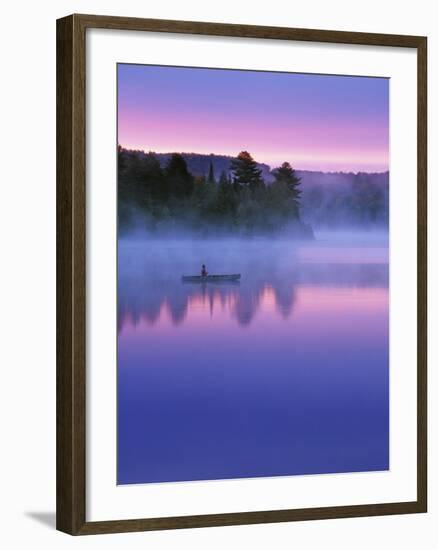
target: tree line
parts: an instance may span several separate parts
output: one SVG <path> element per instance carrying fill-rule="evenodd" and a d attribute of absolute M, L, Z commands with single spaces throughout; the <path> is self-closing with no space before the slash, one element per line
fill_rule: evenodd
<path fill-rule="evenodd" d="M 150 230 L 175 227 L 182 223 L 188 228 L 201 231 L 222 229 L 230 232 L 237 231 L 242 233 L 263 232 L 274 232 L 289 225 L 305 233 L 312 230 L 300 222 L 300 179 L 289 163 L 285 162 L 271 173 L 275 179 L 267 185 L 255 160 L 248 151 L 242 151 L 231 161 L 230 170 L 215 174 L 213 163 L 210 163 L 208 172 L 204 175 L 195 175 L 190 172 L 183 156 L 178 153 L 173 153 L 163 167 L 154 152 L 131 151 L 118 146 L 118 177 L 119 227 L 123 229 L 139 223 Z"/>

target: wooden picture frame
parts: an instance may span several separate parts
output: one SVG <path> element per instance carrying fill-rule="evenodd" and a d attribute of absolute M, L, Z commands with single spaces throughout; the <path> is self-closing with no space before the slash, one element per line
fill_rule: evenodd
<path fill-rule="evenodd" d="M 74 15 L 57 20 L 57 529 L 75 535 L 277 522 L 427 512 L 427 444 L 426 305 L 427 141 L 427 42 L 426 37 L 225 24 L 86 15 Z M 91 28 L 235 37 L 397 47 L 416 49 L 418 64 L 417 85 L 418 159 L 417 195 L 418 199 L 418 260 L 417 431 L 417 500 L 407 502 L 283 510 L 270 510 L 253 512 L 90 522 L 86 520 L 86 258 L 85 128 L 86 124 L 85 94 L 86 60 L 85 33 Z"/>

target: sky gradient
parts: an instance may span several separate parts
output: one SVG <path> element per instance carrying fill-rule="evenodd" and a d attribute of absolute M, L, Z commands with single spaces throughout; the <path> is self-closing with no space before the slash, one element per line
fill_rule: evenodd
<path fill-rule="evenodd" d="M 242 150 L 248 150 L 257 161 L 269 164 L 272 168 L 288 160 L 296 169 L 353 172 L 381 172 L 389 169 L 389 79 L 378 78 L 265 72 L 118 64 L 118 143 L 125 148 L 159 152 L 185 152 L 225 154 L 235 156 Z"/>

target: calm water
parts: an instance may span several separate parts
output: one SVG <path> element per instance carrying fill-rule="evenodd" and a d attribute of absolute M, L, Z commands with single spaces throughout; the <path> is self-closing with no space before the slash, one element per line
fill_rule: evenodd
<path fill-rule="evenodd" d="M 131 239 L 119 241 L 118 420 L 118 484 L 381 470 L 389 468 L 388 327 L 388 243 L 384 235 L 321 235 L 311 244 L 295 244 L 285 240 L 212 240 L 208 241 Z M 196 274 L 205 262 L 210 273 L 242 273 L 241 284 L 182 284 L 181 274 Z"/>

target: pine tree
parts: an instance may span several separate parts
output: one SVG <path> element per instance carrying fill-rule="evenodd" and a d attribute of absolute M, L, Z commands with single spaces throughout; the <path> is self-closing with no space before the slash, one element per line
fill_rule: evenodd
<path fill-rule="evenodd" d="M 299 218 L 299 203 L 301 192 L 298 188 L 301 183 L 301 179 L 296 175 L 295 171 L 288 162 L 284 162 L 281 166 L 273 171 L 273 173 L 275 180 L 271 187 L 272 193 L 277 199 L 279 203 L 282 202 L 284 207 L 288 207 L 294 217 Z"/>
<path fill-rule="evenodd" d="M 214 170 L 212 161 L 210 161 L 209 170 L 207 180 L 208 183 L 212 183 L 212 184 L 216 183 L 214 174 Z"/>
<path fill-rule="evenodd" d="M 230 182 L 229 178 L 226 173 L 225 170 L 222 170 L 219 180 L 219 185 L 228 185 Z"/>
<path fill-rule="evenodd" d="M 168 197 L 168 190 L 166 182 L 163 176 L 163 172 L 159 160 L 154 152 L 149 151 L 149 152 L 145 154 L 143 162 L 144 163 L 145 177 L 146 182 L 144 188 L 152 199 L 155 200 L 165 201 Z"/>
<path fill-rule="evenodd" d="M 257 166 L 257 164 L 252 157 L 247 151 L 241 151 L 237 157 L 231 161 L 231 169 L 233 173 L 233 180 L 236 185 L 239 185 L 253 190 L 264 185 L 264 183 L 261 175 L 261 171 Z"/>
<path fill-rule="evenodd" d="M 125 150 L 120 146 L 122 145 L 118 145 L 118 178 L 119 178 L 123 177 L 127 166 L 126 155 Z"/>
<path fill-rule="evenodd" d="M 223 170 L 220 175 L 219 182 L 217 189 L 215 210 L 221 217 L 231 221 L 234 217 L 237 205 L 237 198 L 234 190 L 225 171 Z"/>
<path fill-rule="evenodd" d="M 178 198 L 189 197 L 193 191 L 194 185 L 194 179 L 192 175 L 188 170 L 186 162 L 182 155 L 177 153 L 173 153 L 170 158 L 166 166 L 165 173 L 168 183 L 170 194 Z"/>
<path fill-rule="evenodd" d="M 300 185 L 301 179 L 296 176 L 296 172 L 291 166 L 289 162 L 284 162 L 281 166 L 273 171 L 274 177 L 277 182 L 283 182 L 287 185 L 290 190 L 294 192 L 296 198 L 298 198 L 301 193 L 302 192 L 296 188 Z"/>

